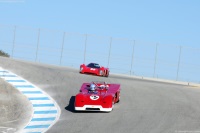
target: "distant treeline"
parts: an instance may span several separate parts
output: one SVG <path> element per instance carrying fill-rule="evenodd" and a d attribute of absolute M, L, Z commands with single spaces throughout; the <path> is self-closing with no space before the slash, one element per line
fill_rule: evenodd
<path fill-rule="evenodd" d="M 0 56 L 9 57 L 11 56 L 9 54 L 4 52 L 5 51 L 0 50 Z"/>

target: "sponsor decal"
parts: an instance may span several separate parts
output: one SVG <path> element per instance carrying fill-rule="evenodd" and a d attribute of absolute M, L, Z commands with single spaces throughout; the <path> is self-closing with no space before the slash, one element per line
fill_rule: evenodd
<path fill-rule="evenodd" d="M 90 98 L 92 100 L 98 100 L 99 98 L 99 96 L 97 95 L 91 95 Z"/>
<path fill-rule="evenodd" d="M 93 68 L 90 68 L 90 70 L 95 71 L 97 69 Z"/>

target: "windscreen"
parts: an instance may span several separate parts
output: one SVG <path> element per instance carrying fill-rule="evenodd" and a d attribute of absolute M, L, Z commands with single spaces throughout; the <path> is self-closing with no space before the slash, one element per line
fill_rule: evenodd
<path fill-rule="evenodd" d="M 87 65 L 87 67 L 94 68 L 100 68 L 99 64 L 93 63 L 91 63 Z"/>

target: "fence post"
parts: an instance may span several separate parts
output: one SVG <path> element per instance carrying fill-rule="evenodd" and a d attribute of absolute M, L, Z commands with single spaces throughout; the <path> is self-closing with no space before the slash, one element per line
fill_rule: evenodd
<path fill-rule="evenodd" d="M 131 62 L 130 75 L 132 75 L 132 69 L 134 57 L 134 53 L 135 43 L 135 39 L 133 42 L 133 46 L 132 57 Z"/>
<path fill-rule="evenodd" d="M 156 66 L 157 62 L 157 51 L 158 43 L 156 44 L 155 57 L 154 68 L 154 72 L 153 77 L 155 77 Z"/>
<path fill-rule="evenodd" d="M 60 61 L 60 65 L 61 65 L 63 53 L 64 46 L 65 40 L 66 31 L 65 33 L 64 31 L 62 44 L 61 52 Z"/>
<path fill-rule="evenodd" d="M 35 63 L 37 61 L 38 53 L 39 46 L 40 38 L 40 28 L 38 31 L 38 38 L 37 43 L 36 54 Z"/>
<path fill-rule="evenodd" d="M 108 60 L 107 67 L 109 67 L 110 58 L 111 50 L 112 40 L 112 36 L 110 39 L 110 44 L 109 51 Z"/>
<path fill-rule="evenodd" d="M 180 63 L 181 57 L 182 46 L 180 46 L 179 58 L 178 63 L 177 71 L 176 82 L 178 80 L 179 72 Z"/>
<path fill-rule="evenodd" d="M 85 65 L 86 54 L 87 42 L 87 34 L 84 36 L 86 36 L 85 40 L 85 44 L 84 55 L 84 62 L 83 62 Z"/>
<path fill-rule="evenodd" d="M 12 59 L 14 57 L 14 53 L 15 43 L 16 31 L 16 26 L 14 26 L 14 32 L 13 41 L 12 54 Z"/>

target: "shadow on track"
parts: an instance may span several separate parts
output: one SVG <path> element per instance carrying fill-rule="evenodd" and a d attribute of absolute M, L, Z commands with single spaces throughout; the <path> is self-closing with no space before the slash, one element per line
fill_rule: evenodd
<path fill-rule="evenodd" d="M 68 106 L 65 107 L 65 109 L 71 112 L 75 113 L 76 111 L 74 109 L 75 96 L 71 96 Z"/>

